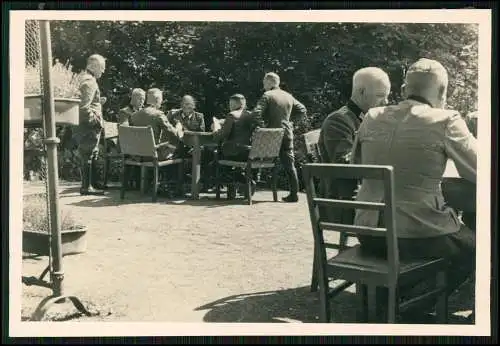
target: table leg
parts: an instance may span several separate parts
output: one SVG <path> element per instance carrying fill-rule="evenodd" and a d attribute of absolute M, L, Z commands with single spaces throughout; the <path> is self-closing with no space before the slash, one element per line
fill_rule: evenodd
<path fill-rule="evenodd" d="M 192 176 L 191 193 L 193 199 L 199 199 L 199 187 L 200 175 L 201 163 L 200 165 L 201 157 L 201 149 L 199 139 L 196 135 L 194 138 L 194 142 L 192 154 Z"/>

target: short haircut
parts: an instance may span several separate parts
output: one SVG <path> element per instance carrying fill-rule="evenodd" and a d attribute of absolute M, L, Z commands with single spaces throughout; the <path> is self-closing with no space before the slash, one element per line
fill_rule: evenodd
<path fill-rule="evenodd" d="M 94 55 L 89 56 L 87 60 L 87 65 L 92 65 L 96 63 L 97 63 L 100 65 L 104 65 L 106 61 L 106 60 L 102 55 L 96 54 L 92 54 Z"/>
<path fill-rule="evenodd" d="M 189 95 L 184 95 L 181 100 L 181 103 L 183 103 L 187 100 L 188 100 L 194 103 L 195 105 L 196 101 L 193 96 Z"/>
<path fill-rule="evenodd" d="M 381 69 L 377 67 L 367 67 L 359 69 L 355 72 L 352 78 L 352 84 L 353 92 L 361 88 L 366 87 L 367 83 L 374 82 L 380 82 L 386 84 L 390 86 L 390 80 L 386 72 Z"/>
<path fill-rule="evenodd" d="M 163 96 L 162 92 L 160 89 L 156 88 L 152 88 L 147 91 L 146 99 L 146 103 L 151 105 L 159 103 L 162 100 Z"/>
<path fill-rule="evenodd" d="M 239 94 L 235 94 L 231 96 L 230 95 L 230 100 L 236 100 L 242 102 L 240 101 L 244 101 L 246 100 L 244 96 L 245 95 Z"/>
<path fill-rule="evenodd" d="M 422 58 L 410 66 L 406 73 L 405 82 L 407 93 L 419 95 L 426 92 L 429 89 L 437 89 L 440 97 L 442 96 L 448 85 L 448 73 L 441 63 L 437 61 L 425 58 Z"/>
<path fill-rule="evenodd" d="M 134 88 L 131 93 L 131 97 L 138 96 L 143 96 L 143 98 L 146 94 L 146 93 L 143 89 L 139 88 Z"/>
<path fill-rule="evenodd" d="M 279 86 L 280 82 L 280 78 L 279 75 L 273 72 L 270 72 L 265 74 L 264 79 L 269 81 L 273 83 L 273 85 L 278 86 Z"/>

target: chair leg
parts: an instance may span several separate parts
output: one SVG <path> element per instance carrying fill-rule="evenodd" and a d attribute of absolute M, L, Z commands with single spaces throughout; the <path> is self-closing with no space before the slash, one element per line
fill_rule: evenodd
<path fill-rule="evenodd" d="M 178 169 L 177 186 L 177 191 L 179 196 L 183 196 L 184 194 L 184 160 L 182 163 L 178 165 Z"/>
<path fill-rule="evenodd" d="M 153 179 L 153 190 L 152 201 L 153 203 L 157 201 L 157 197 L 159 181 L 159 168 L 157 164 L 157 163 L 154 164 Z"/>
<path fill-rule="evenodd" d="M 329 296 L 328 298 L 329 289 L 328 280 L 326 277 L 321 283 L 319 288 L 320 302 L 321 305 L 320 310 L 320 322 L 325 323 L 329 323 L 331 320 L 330 309 Z"/>
<path fill-rule="evenodd" d="M 221 182 L 220 175 L 220 170 L 221 170 L 220 166 L 216 161 L 215 166 L 215 172 L 216 190 L 216 199 L 219 200 L 220 198 L 220 186 Z"/>
<path fill-rule="evenodd" d="M 365 323 L 368 322 L 368 289 L 366 285 L 360 284 L 356 284 L 356 294 L 358 301 L 357 318 L 357 322 Z"/>
<path fill-rule="evenodd" d="M 437 288 L 442 290 L 442 292 L 439 296 L 437 302 L 436 308 L 437 318 L 437 322 L 440 324 L 448 324 L 448 303 L 447 284 L 446 271 L 442 271 L 437 274 Z"/>
<path fill-rule="evenodd" d="M 388 314 L 387 322 L 390 324 L 395 324 L 397 320 L 399 306 L 398 293 L 398 288 L 393 286 L 388 288 L 388 307 L 387 316 Z"/>
<path fill-rule="evenodd" d="M 318 269 L 316 257 L 317 257 L 316 250 L 316 246 L 314 246 L 314 253 L 312 270 L 311 285 L 311 289 L 310 287 L 311 292 L 317 292 L 318 290 L 318 275 L 317 271 Z"/>
<path fill-rule="evenodd" d="M 276 202 L 278 201 L 277 187 L 277 183 L 278 177 L 277 170 L 276 166 L 273 166 L 272 171 L 272 180 L 271 184 L 273 195 L 273 201 Z"/>
<path fill-rule="evenodd" d="M 103 186 L 106 187 L 107 187 L 108 178 L 109 170 L 110 159 L 106 157 L 104 158 L 103 169 Z M 105 155 L 107 155 L 106 153 Z"/>
<path fill-rule="evenodd" d="M 348 234 L 344 232 L 340 232 L 339 247 L 340 247 L 339 251 L 346 249 L 348 240 Z"/>
<path fill-rule="evenodd" d="M 143 195 L 145 193 L 146 187 L 147 172 L 146 169 L 148 167 L 142 166 L 140 168 L 140 191 Z"/>
<path fill-rule="evenodd" d="M 123 163 L 122 166 L 122 171 L 120 197 L 123 200 L 125 196 L 126 188 L 127 190 L 128 180 L 128 176 L 127 171 L 128 173 L 128 168 L 124 161 Z"/>
<path fill-rule="evenodd" d="M 252 205 L 252 173 L 251 166 L 247 165 L 246 170 L 246 185 L 248 200 L 248 205 Z"/>

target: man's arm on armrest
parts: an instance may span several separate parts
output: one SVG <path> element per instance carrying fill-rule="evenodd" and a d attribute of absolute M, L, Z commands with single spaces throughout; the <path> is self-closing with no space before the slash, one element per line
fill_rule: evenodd
<path fill-rule="evenodd" d="M 445 150 L 447 154 L 454 162 L 458 172 L 462 178 L 475 183 L 477 174 L 477 141 L 469 130 L 465 122 L 461 117 L 459 113 L 455 113 L 450 119 L 445 130 Z"/>

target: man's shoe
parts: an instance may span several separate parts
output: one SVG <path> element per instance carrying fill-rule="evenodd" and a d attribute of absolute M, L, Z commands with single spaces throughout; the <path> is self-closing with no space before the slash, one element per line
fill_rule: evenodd
<path fill-rule="evenodd" d="M 291 194 L 287 196 L 282 198 L 282 201 L 288 203 L 293 203 L 298 202 L 298 195 L 295 195 Z"/>
<path fill-rule="evenodd" d="M 82 188 L 80 189 L 80 193 L 82 196 L 89 195 L 101 196 L 104 195 L 104 191 L 95 189 L 91 185 L 90 187 L 86 189 Z"/>

